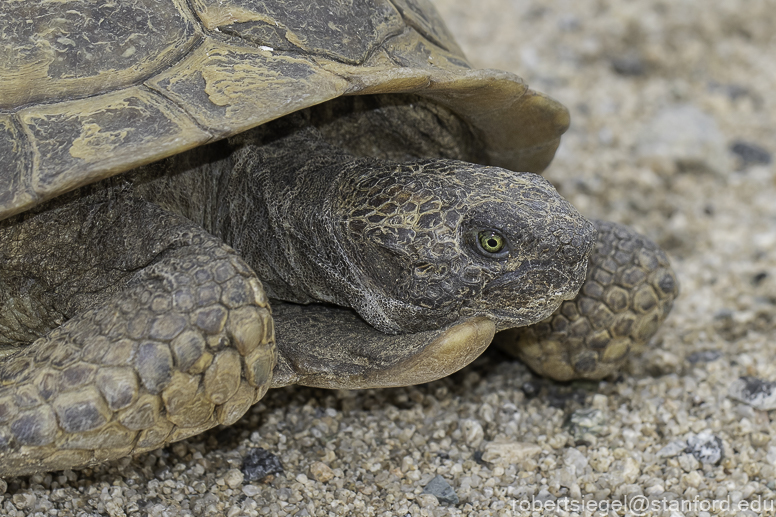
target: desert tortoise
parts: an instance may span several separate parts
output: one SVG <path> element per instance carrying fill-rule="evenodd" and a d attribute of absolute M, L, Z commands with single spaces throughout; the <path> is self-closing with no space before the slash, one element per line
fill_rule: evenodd
<path fill-rule="evenodd" d="M 349 388 L 405 385 L 436 379 L 463 367 L 487 347 L 496 331 L 544 321 L 537 327 L 504 335 L 499 341 L 542 373 L 561 378 L 607 375 L 635 345 L 649 338 L 670 309 L 677 287 L 664 253 L 623 227 L 600 222 L 593 266 L 587 267 L 597 230 L 537 175 L 550 161 L 569 120 L 566 109 L 509 73 L 472 69 L 430 4 L 423 0 L 374 0 L 355 3 L 240 0 L 148 1 L 121 3 L 74 0 L 4 3 L 0 9 L 3 46 L 0 75 L 0 304 L 0 476 L 77 467 L 152 449 L 237 419 L 271 387 L 289 384 Z"/>

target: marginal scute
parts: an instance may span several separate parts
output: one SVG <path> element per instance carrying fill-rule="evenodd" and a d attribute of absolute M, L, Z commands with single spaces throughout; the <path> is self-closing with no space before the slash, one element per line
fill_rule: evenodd
<path fill-rule="evenodd" d="M 414 29 L 410 28 L 405 30 L 403 34 L 392 37 L 384 45 L 391 58 L 405 67 L 414 68 L 430 68 L 441 67 L 445 69 L 469 69 L 470 67 L 461 54 L 452 53 L 423 39 Z"/>
<path fill-rule="evenodd" d="M 21 110 L 18 116 L 33 139 L 32 145 L 39 167 L 29 181 L 39 202 L 110 175 L 153 161 L 209 140 L 212 136 L 201 129 L 173 103 L 141 87 L 132 87 L 96 97 L 58 103 L 32 106 Z M 188 143 L 181 147 L 182 139 Z"/>
<path fill-rule="evenodd" d="M 423 38 L 463 60 L 463 53 L 434 6 L 429 0 L 390 0 L 404 18 L 405 23 L 420 33 Z"/>

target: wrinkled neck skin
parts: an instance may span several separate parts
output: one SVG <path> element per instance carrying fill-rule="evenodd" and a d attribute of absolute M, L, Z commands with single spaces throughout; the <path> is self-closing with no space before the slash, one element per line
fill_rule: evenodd
<path fill-rule="evenodd" d="M 234 163 L 229 182 L 229 214 L 221 220 L 217 233 L 246 257 L 264 283 L 270 297 L 297 303 L 326 302 L 349 307 L 354 289 L 358 289 L 359 279 L 335 234 L 331 202 L 345 171 L 359 160 L 311 136 L 315 131 L 309 128 L 271 143 L 244 141 L 234 153 Z"/>

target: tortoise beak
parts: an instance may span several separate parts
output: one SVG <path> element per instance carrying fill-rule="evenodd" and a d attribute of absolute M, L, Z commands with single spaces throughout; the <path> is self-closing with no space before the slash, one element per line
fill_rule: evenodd
<path fill-rule="evenodd" d="M 496 327 L 494 322 L 484 317 L 476 317 L 454 325 L 443 331 L 428 331 L 416 334 L 400 336 L 405 338 L 412 336 L 419 338 L 421 333 L 426 341 L 435 334 L 438 335 L 420 351 L 388 369 L 369 372 L 369 376 L 362 379 L 372 387 L 398 387 L 425 383 L 445 377 L 463 368 L 485 351 L 495 335 Z"/>

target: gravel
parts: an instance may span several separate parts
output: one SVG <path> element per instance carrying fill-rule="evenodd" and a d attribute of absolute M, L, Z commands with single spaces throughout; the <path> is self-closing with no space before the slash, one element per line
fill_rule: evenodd
<path fill-rule="evenodd" d="M 586 215 L 632 225 L 667 249 L 683 287 L 674 311 L 647 351 L 632 360 L 617 378 L 599 382 L 557 384 L 537 378 L 524 366 L 492 350 L 452 377 L 420 386 L 388 390 L 330 391 L 295 387 L 272 391 L 232 428 L 211 431 L 161 450 L 78 472 L 60 472 L 0 481 L 0 515 L 112 516 L 260 515 L 503 516 L 556 513 L 574 515 L 570 504 L 584 502 L 619 516 L 635 501 L 659 505 L 640 515 L 775 515 L 776 439 L 773 410 L 743 398 L 750 378 L 768 388 L 776 379 L 776 170 L 770 157 L 776 149 L 776 33 L 773 29 L 775 0 L 630 0 L 477 0 L 437 0 L 437 5 L 467 55 L 478 66 L 513 71 L 570 107 L 573 124 L 546 176 Z M 260 447 L 277 457 L 284 471 L 252 482 L 243 469 L 244 459 Z M 655 120 L 688 120 L 695 139 L 678 139 L 670 130 L 643 140 Z M 423 491 L 441 477 L 459 502 Z M 644 148 L 663 139 L 659 154 Z"/>

